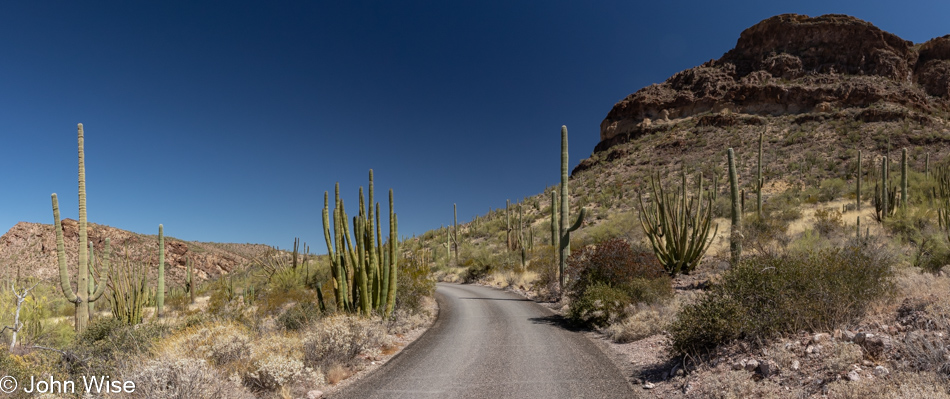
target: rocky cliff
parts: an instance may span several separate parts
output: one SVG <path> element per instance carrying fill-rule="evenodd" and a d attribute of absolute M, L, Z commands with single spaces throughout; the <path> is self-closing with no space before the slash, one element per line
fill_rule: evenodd
<path fill-rule="evenodd" d="M 37 277 L 46 281 L 57 281 L 59 272 L 56 250 L 55 231 L 53 225 L 19 222 L 0 238 L 0 278 Z M 187 260 L 193 259 L 198 279 L 205 280 L 227 273 L 270 250 L 269 246 L 258 244 L 228 244 L 189 242 L 165 237 L 166 277 L 177 284 L 183 282 Z M 112 227 L 89 223 L 89 240 L 93 243 L 97 257 L 102 255 L 106 238 L 110 239 L 113 252 L 113 262 L 122 262 L 127 255 L 133 261 L 157 265 L 157 236 L 138 234 Z M 65 249 L 71 277 L 75 285 L 75 271 L 78 255 L 78 222 L 71 219 L 63 219 Z"/>
<path fill-rule="evenodd" d="M 647 134 L 687 121 L 702 125 L 768 125 L 768 118 L 785 115 L 818 114 L 828 118 L 843 118 L 866 122 L 910 120 L 926 125 L 950 111 L 950 35 L 915 44 L 882 30 L 867 22 L 845 15 L 826 15 L 818 17 L 786 14 L 767 19 L 743 31 L 735 47 L 720 58 L 675 74 L 664 82 L 643 88 L 615 104 L 601 124 L 600 141 L 594 151 L 598 153 Z M 587 169 L 599 161 L 594 157 L 583 162 L 574 171 Z"/>

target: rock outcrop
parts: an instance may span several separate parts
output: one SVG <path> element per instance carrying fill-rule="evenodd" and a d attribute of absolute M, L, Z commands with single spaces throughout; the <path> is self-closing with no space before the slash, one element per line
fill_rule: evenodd
<path fill-rule="evenodd" d="M 20 222 L 0 237 L 0 278 L 16 278 L 18 273 L 22 276 L 36 277 L 46 281 L 57 281 L 59 275 L 54 226 L 45 224 Z M 270 250 L 269 246 L 257 244 L 223 244 L 188 242 L 166 237 L 165 241 L 167 278 L 179 284 L 183 281 L 187 259 L 193 259 L 198 278 L 202 280 L 228 273 L 238 266 L 249 263 L 256 257 Z M 157 259 L 157 236 L 138 234 L 112 227 L 89 223 L 89 240 L 93 243 L 97 256 L 102 254 L 106 238 L 110 239 L 113 252 L 112 262 L 124 262 L 126 252 L 132 262 L 146 262 L 155 266 Z M 71 219 L 63 219 L 65 253 L 73 277 L 78 255 L 78 221 Z"/>
<path fill-rule="evenodd" d="M 918 46 L 859 19 L 844 15 L 826 15 L 814 18 L 802 15 L 786 14 L 767 19 L 743 31 L 736 46 L 720 58 L 675 74 L 663 83 L 646 87 L 616 103 L 601 124 L 598 152 L 694 116 L 722 119 L 705 122 L 733 124 L 762 123 L 755 117 L 808 113 L 829 113 L 852 108 L 865 108 L 873 104 L 898 108 L 883 115 L 865 115 L 861 118 L 924 118 L 933 112 L 950 110 L 950 35 L 933 39 Z"/>

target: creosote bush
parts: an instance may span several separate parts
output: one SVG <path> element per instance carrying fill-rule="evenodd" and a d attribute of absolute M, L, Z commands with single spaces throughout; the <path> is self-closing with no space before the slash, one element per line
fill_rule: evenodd
<path fill-rule="evenodd" d="M 568 258 L 569 296 L 571 303 L 568 315 L 575 322 L 590 326 L 603 326 L 623 315 L 624 310 L 629 304 L 645 303 L 649 304 L 673 296 L 672 280 L 651 252 L 635 251 L 623 240 L 615 239 L 606 241 L 595 247 L 590 246 L 576 251 Z"/>
<path fill-rule="evenodd" d="M 831 208 L 819 208 L 815 210 L 815 219 L 816 219 L 814 228 L 821 236 L 827 236 L 838 231 L 843 227 L 842 214 L 839 209 Z"/>
<path fill-rule="evenodd" d="M 782 256 L 761 256 L 748 258 L 722 275 L 722 279 L 698 302 L 684 307 L 670 328 L 673 352 L 677 354 L 702 353 L 734 340 L 741 339 L 755 343 L 785 333 L 793 333 L 803 330 L 829 331 L 863 316 L 873 302 L 886 294 L 892 283 L 890 266 L 893 262 L 885 252 L 869 247 L 849 247 L 823 250 L 816 252 L 793 253 Z"/>
<path fill-rule="evenodd" d="M 399 269 L 397 275 L 396 306 L 412 313 L 418 313 L 422 308 L 422 298 L 433 296 L 435 289 L 435 282 L 430 273 L 429 266 L 422 263 L 419 259 L 405 257 L 397 263 Z"/>

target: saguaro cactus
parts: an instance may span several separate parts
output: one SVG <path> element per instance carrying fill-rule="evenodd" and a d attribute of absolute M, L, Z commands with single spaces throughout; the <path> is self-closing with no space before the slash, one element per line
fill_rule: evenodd
<path fill-rule="evenodd" d="M 901 172 L 901 202 L 900 204 L 902 209 L 906 209 L 909 203 L 908 178 L 908 168 L 907 149 L 902 147 Z"/>
<path fill-rule="evenodd" d="M 455 255 L 455 260 L 457 266 L 459 263 L 459 238 L 458 234 L 459 230 L 457 214 L 457 205 L 453 204 L 454 225 L 453 234 L 453 243 Z"/>
<path fill-rule="evenodd" d="M 763 133 L 760 132 L 759 138 L 757 171 L 756 180 L 754 186 L 756 193 L 756 217 L 760 219 L 763 204 L 762 195 L 762 190 L 764 183 L 762 175 L 762 163 L 763 141 Z"/>
<path fill-rule="evenodd" d="M 738 184 L 738 179 L 736 171 L 734 149 L 728 148 L 728 163 L 732 206 L 731 219 L 732 224 L 730 241 L 731 259 L 733 264 L 737 264 L 741 256 L 742 249 L 741 242 L 742 233 L 741 232 L 741 213 Z"/>
<path fill-rule="evenodd" d="M 552 190 L 551 195 L 551 244 L 554 248 L 558 246 L 559 227 L 558 216 L 557 190 Z"/>
<path fill-rule="evenodd" d="M 159 249 L 158 272 L 158 282 L 156 292 L 156 302 L 157 316 L 162 317 L 163 313 L 165 282 L 164 274 L 165 252 L 163 229 L 163 225 L 159 224 L 158 243 Z"/>
<path fill-rule="evenodd" d="M 568 132 L 566 126 L 562 126 L 561 131 L 561 173 L 560 196 L 560 215 L 559 244 L 559 290 L 563 294 L 566 282 L 565 269 L 568 255 L 570 254 L 570 233 L 580 227 L 587 211 L 582 207 L 575 222 L 569 226 L 567 224 L 570 219 L 568 179 L 569 181 L 568 162 Z"/>
<path fill-rule="evenodd" d="M 857 156 L 857 166 L 856 189 L 856 208 L 859 212 L 861 209 L 861 191 L 862 169 L 862 152 L 858 149 Z"/>
<path fill-rule="evenodd" d="M 93 294 L 88 293 L 89 282 L 87 217 L 84 158 L 84 138 L 83 125 L 78 123 L 78 158 L 79 170 L 78 174 L 79 218 L 79 249 L 77 279 L 78 279 L 77 289 L 73 291 L 69 278 L 66 261 L 63 229 L 61 222 L 57 196 L 54 192 L 51 197 L 56 234 L 57 256 L 60 274 L 60 286 L 68 302 L 74 303 L 76 307 L 75 316 L 75 329 L 78 334 L 84 331 L 89 321 L 89 303 L 98 300 L 104 291 L 105 284 L 101 284 Z"/>

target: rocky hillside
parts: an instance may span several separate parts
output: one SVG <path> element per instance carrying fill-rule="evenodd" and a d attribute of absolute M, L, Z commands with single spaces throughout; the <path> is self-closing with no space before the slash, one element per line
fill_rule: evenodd
<path fill-rule="evenodd" d="M 688 147 L 691 156 L 719 155 L 727 147 L 743 147 L 749 132 L 766 132 L 766 138 L 773 148 L 801 144 L 792 154 L 775 153 L 787 164 L 798 163 L 808 151 L 831 156 L 834 149 L 863 149 L 881 153 L 896 148 L 929 145 L 928 152 L 941 151 L 950 141 L 948 118 L 950 114 L 950 35 L 915 44 L 854 17 L 842 15 L 809 16 L 786 14 L 767 19 L 743 31 L 735 47 L 720 58 L 675 74 L 664 82 L 643 88 L 615 104 L 601 124 L 599 142 L 592 157 L 583 161 L 574 169 L 575 173 L 615 160 L 650 153 L 649 159 L 675 163 Z M 924 154 L 911 151 L 916 160 Z M 639 146 L 628 145 L 643 138 Z"/>
<path fill-rule="evenodd" d="M 58 278 L 55 232 L 53 225 L 35 223 L 19 222 L 0 238 L 0 279 L 35 276 L 47 281 L 52 281 Z M 166 277 L 177 284 L 184 280 L 187 259 L 193 259 L 198 278 L 205 280 L 227 273 L 242 265 L 246 264 L 270 250 L 269 246 L 258 244 L 228 244 L 191 242 L 165 237 Z M 123 261 L 127 252 L 130 260 L 157 265 L 157 236 L 139 234 L 107 226 L 89 223 L 89 239 L 94 245 L 97 256 L 102 256 L 106 237 L 110 239 L 114 254 L 113 261 Z M 63 223 L 67 261 L 74 276 L 78 254 L 78 221 L 64 218 Z"/>

